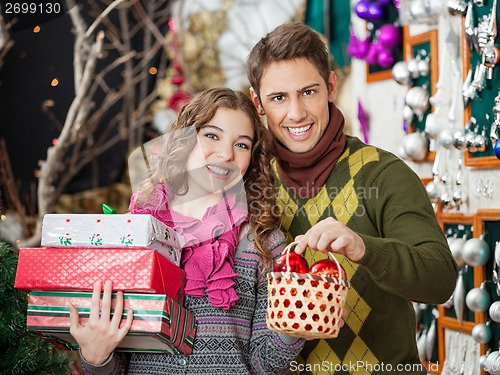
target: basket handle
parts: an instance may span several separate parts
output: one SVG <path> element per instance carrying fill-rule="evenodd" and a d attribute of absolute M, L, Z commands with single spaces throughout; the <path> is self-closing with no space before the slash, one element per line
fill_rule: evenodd
<path fill-rule="evenodd" d="M 287 255 L 286 258 L 286 273 L 290 273 L 289 256 L 289 254 L 292 248 L 298 244 L 298 241 L 293 241 L 285 247 L 282 253 Z M 336 258 L 333 252 L 327 252 L 328 256 L 335 262 L 339 271 L 340 276 L 342 268 L 340 264 Z"/>
<path fill-rule="evenodd" d="M 290 272 L 289 255 L 292 248 L 293 247 L 297 245 L 298 243 L 299 242 L 295 241 L 289 244 L 283 249 L 282 254 L 285 254 L 286 252 L 286 273 L 289 274 Z"/>

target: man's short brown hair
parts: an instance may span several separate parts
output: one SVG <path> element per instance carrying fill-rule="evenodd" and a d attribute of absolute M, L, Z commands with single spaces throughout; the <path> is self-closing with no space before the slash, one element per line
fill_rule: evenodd
<path fill-rule="evenodd" d="M 327 46 L 321 38 L 319 34 L 301 22 L 294 21 L 283 24 L 271 31 L 256 44 L 251 51 L 247 59 L 247 76 L 251 86 L 260 100 L 260 81 L 265 70 L 271 63 L 305 58 L 315 66 L 327 84 L 331 70 L 331 60 Z"/>

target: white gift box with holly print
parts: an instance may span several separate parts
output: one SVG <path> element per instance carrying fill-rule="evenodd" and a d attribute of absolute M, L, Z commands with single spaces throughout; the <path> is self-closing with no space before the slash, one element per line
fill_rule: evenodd
<path fill-rule="evenodd" d="M 101 248 L 108 247 L 146 247 L 156 250 L 176 265 L 180 264 L 181 250 L 185 242 L 182 236 L 149 214 L 48 214 L 43 217 L 42 228 L 42 238 L 41 245 L 48 247 L 97 247 Z"/>

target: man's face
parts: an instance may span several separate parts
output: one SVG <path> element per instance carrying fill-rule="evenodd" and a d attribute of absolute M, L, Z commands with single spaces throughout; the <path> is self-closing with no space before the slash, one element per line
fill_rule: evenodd
<path fill-rule="evenodd" d="M 297 153 L 303 153 L 311 150 L 319 141 L 329 121 L 329 112 L 328 103 L 334 101 L 336 97 L 336 77 L 334 73 L 330 73 L 328 87 L 316 67 L 305 58 L 272 63 L 265 69 L 260 82 L 260 89 L 261 103 L 252 88 L 251 90 L 252 99 L 261 115 L 266 115 L 269 128 L 275 138 L 291 151 Z"/>

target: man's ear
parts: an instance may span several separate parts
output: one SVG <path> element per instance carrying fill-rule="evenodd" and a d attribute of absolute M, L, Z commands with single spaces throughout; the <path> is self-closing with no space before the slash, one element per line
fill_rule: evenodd
<path fill-rule="evenodd" d="M 328 101 L 333 103 L 336 99 L 337 93 L 337 77 L 333 70 L 332 72 L 331 70 L 329 77 L 328 88 Z"/>
<path fill-rule="evenodd" d="M 256 108 L 259 115 L 264 116 L 265 114 L 265 112 L 262 106 L 258 96 L 253 88 L 254 87 L 250 87 L 250 95 L 253 103 Z"/>

